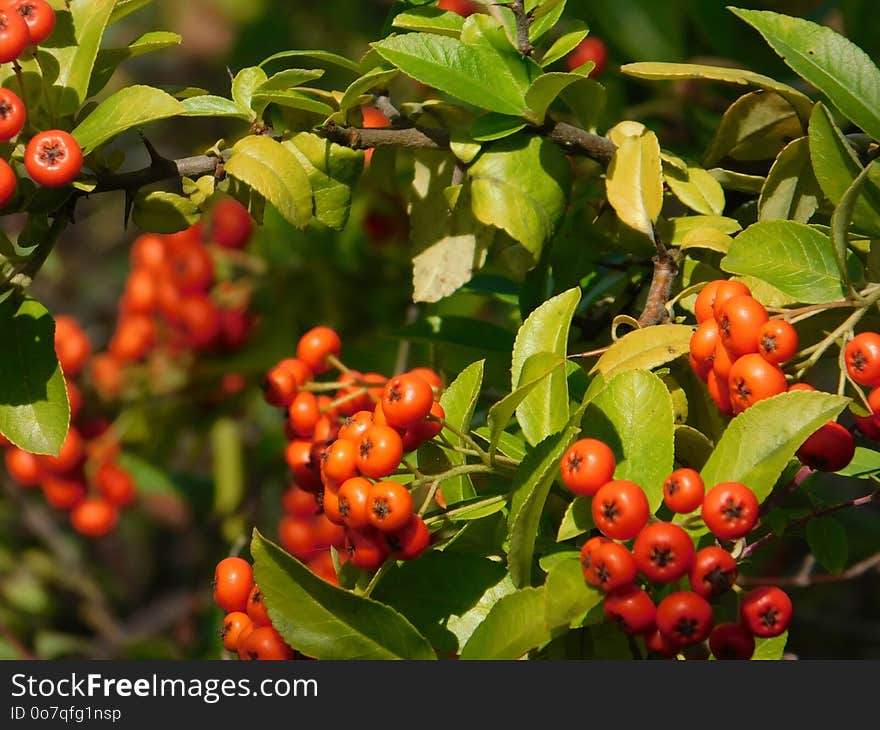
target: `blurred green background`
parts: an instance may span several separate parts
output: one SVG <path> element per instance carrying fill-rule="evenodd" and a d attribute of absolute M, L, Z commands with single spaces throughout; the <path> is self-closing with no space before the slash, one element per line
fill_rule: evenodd
<path fill-rule="evenodd" d="M 320 321 L 340 329 L 346 361 L 358 369 L 390 372 L 404 355 L 413 364 L 431 364 L 451 377 L 465 365 L 486 355 L 494 383 L 504 383 L 505 354 L 475 346 L 430 346 L 415 341 L 408 350 L 395 335 L 414 317 L 448 313 L 488 317 L 512 326 L 518 311 L 511 303 L 466 292 L 433 306 L 411 306 L 411 262 L 403 202 L 383 191 L 382 180 L 367 176 L 358 192 L 348 227 L 341 233 L 295 231 L 270 214 L 252 249 L 267 262 L 270 274 L 260 280 L 254 303 L 261 316 L 254 342 L 244 353 L 204 363 L 198 376 L 209 380 L 227 371 L 243 372 L 250 386 L 242 395 L 222 401 L 190 395 L 131 403 L 127 411 L 127 447 L 142 460 L 142 504 L 128 510 L 117 532 L 97 544 L 77 538 L 36 500 L 0 499 L 0 657 L 37 656 L 220 657 L 220 612 L 212 607 L 209 587 L 215 563 L 256 524 L 274 539 L 285 477 L 282 424 L 277 413 L 263 404 L 256 385 L 268 365 L 293 352 L 298 335 Z M 623 78 L 619 65 L 640 59 L 740 65 L 796 85 L 800 84 L 756 34 L 725 10 L 726 0 L 569 0 L 567 17 L 583 19 L 609 45 L 610 65 L 601 80 L 609 89 L 601 131 L 622 119 L 639 119 L 658 131 L 664 147 L 699 158 L 736 89 L 701 83 L 650 84 Z M 110 89 L 133 83 L 198 86 L 228 96 L 230 74 L 279 50 L 321 48 L 358 59 L 385 29 L 391 0 L 186 0 L 159 0 L 114 26 L 106 42 L 122 46 L 150 29 L 172 30 L 184 36 L 180 48 L 142 57 L 125 64 Z M 117 304 L 128 270 L 128 246 L 140 231 L 123 228 L 123 195 L 94 196 L 78 209 L 78 218 L 40 276 L 34 292 L 54 313 L 72 313 L 82 322 L 98 350 L 103 349 L 115 323 Z M 788 651 L 801 658 L 880 658 L 880 574 L 873 571 L 850 583 L 790 589 L 796 608 Z M 875 1 L 792 0 L 785 2 L 742 2 L 744 7 L 773 9 L 825 23 L 848 35 L 876 59 L 880 53 Z M 196 154 L 246 131 L 235 125 L 209 119 L 158 123 L 145 130 L 155 146 L 168 158 Z M 219 446 L 217 422 L 233 423 L 244 453 L 243 498 L 232 514 L 218 514 L 213 455 Z M 803 539 L 791 538 L 766 551 L 761 570 L 782 575 L 797 569 L 806 554 Z M 138 167 L 148 159 L 135 134 L 129 134 L 115 145 L 127 154 L 126 167 Z M 845 495 L 850 486 L 829 480 L 826 487 Z M 846 517 L 855 520 L 878 519 L 877 511 Z M 605 338 L 609 320 L 602 319 L 595 332 Z"/>

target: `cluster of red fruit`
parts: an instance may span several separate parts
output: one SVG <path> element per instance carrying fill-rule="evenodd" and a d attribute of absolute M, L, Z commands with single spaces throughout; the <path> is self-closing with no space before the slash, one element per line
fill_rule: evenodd
<path fill-rule="evenodd" d="M 785 392 L 789 388 L 785 376 L 779 365 L 794 356 L 798 348 L 798 336 L 793 326 L 783 319 L 771 319 L 763 305 L 754 298 L 746 285 L 736 280 L 717 280 L 709 283 L 702 289 L 695 302 L 695 314 L 699 324 L 690 341 L 690 363 L 695 373 L 707 384 L 711 397 L 721 412 L 728 416 L 741 412 L 760 400 Z"/>
<path fill-rule="evenodd" d="M 806 383 L 788 384 L 780 365 L 793 357 L 798 349 L 798 335 L 793 325 L 782 319 L 771 319 L 762 304 L 752 297 L 746 284 L 733 280 L 715 280 L 707 284 L 696 298 L 695 313 L 699 324 L 690 341 L 690 363 L 693 370 L 707 385 L 709 394 L 721 412 L 729 416 L 743 411 L 758 401 L 789 391 L 815 391 L 814 387 Z M 844 468 L 853 458 L 855 446 L 852 434 L 841 424 L 831 421 L 812 434 L 798 450 L 797 455 L 803 464 L 814 469 L 833 472 Z M 857 382 L 880 382 L 880 335 L 876 335 L 876 354 L 870 355 L 870 332 L 853 338 L 848 347 L 847 369 Z M 877 374 L 870 374 L 869 362 L 876 362 Z M 868 416 L 864 428 L 870 429 L 875 422 Z M 873 431 L 880 437 L 879 426 Z M 876 397 L 880 408 L 880 391 Z"/>
<path fill-rule="evenodd" d="M 263 594 L 254 582 L 252 566 L 242 558 L 229 557 L 220 561 L 216 567 L 213 585 L 214 602 L 226 613 L 220 633 L 224 646 L 228 651 L 237 653 L 239 658 L 245 660 L 288 660 L 296 658 L 296 653 L 284 641 L 272 624 Z"/>
<path fill-rule="evenodd" d="M 35 182 L 46 187 L 63 187 L 74 181 L 82 168 L 83 156 L 80 146 L 68 132 L 54 129 L 40 132 L 30 138 L 24 151 L 24 163 L 26 171 Z M 48 38 L 54 30 L 56 18 L 53 8 L 44 0 L 6 0 L 0 3 L 0 63 L 16 63 L 28 47 L 34 47 Z M 7 142 L 17 137 L 25 127 L 27 111 L 20 97 L 3 87 L 0 91 L 0 142 Z M 7 205 L 16 193 L 17 181 L 15 172 L 7 160 L 0 158 L 0 207 Z"/>
<path fill-rule="evenodd" d="M 204 220 L 181 232 L 169 235 L 143 234 L 134 241 L 130 252 L 131 269 L 119 306 L 117 325 L 106 352 L 95 356 L 92 366 L 92 374 L 96 387 L 104 398 L 117 397 L 124 388 L 124 368 L 154 355 L 157 362 L 174 361 L 192 354 L 213 351 L 225 352 L 238 350 L 245 345 L 252 331 L 253 320 L 249 311 L 250 285 L 231 280 L 218 281 L 214 261 L 226 250 L 239 250 L 247 245 L 253 233 L 253 222 L 246 208 L 233 197 L 223 197 L 210 208 Z"/>
<path fill-rule="evenodd" d="M 436 398 L 444 386 L 438 374 L 420 367 L 389 379 L 377 373 L 361 373 L 345 367 L 338 359 L 342 344 L 337 332 L 322 326 L 310 330 L 299 340 L 295 358 L 284 359 L 269 370 L 264 381 L 265 398 L 270 404 L 286 410 L 286 431 L 289 441 L 284 455 L 295 480 L 283 499 L 285 514 L 279 525 L 279 541 L 292 554 L 305 562 L 314 572 L 332 582 L 337 580 L 330 549 L 337 548 L 342 561 L 368 571 L 377 569 L 388 557 L 400 560 L 416 559 L 431 543 L 428 527 L 414 509 L 411 492 L 403 483 L 387 478 L 396 474 L 404 455 L 441 433 L 444 412 Z M 337 382 L 322 382 L 313 379 L 334 369 L 339 373 Z"/>
<path fill-rule="evenodd" d="M 630 635 L 643 635 L 647 649 L 664 656 L 675 656 L 685 647 L 709 640 L 709 648 L 717 659 L 749 659 L 754 651 L 756 637 L 766 638 L 780 635 L 787 629 L 793 609 L 789 597 L 777 587 L 761 587 L 744 595 L 739 607 L 739 621 L 715 624 L 711 600 L 731 589 L 738 575 L 737 561 L 718 544 L 697 550 L 688 532 L 677 523 L 653 520 L 644 490 L 632 481 L 612 479 L 616 464 L 612 450 L 598 439 L 580 439 L 567 450 L 560 463 L 562 481 L 574 494 L 592 498 L 591 509 L 594 524 L 601 534 L 587 539 L 580 552 L 585 581 L 605 592 L 604 613 Z M 678 469 L 663 484 L 664 503 L 674 514 L 689 515 L 698 509 L 705 524 L 719 541 L 737 540 L 747 535 L 757 523 L 760 508 L 756 496 L 747 486 L 737 482 L 719 483 L 707 491 L 701 476 L 693 469 Z M 670 594 L 663 589 L 684 580 L 689 581 L 689 591 L 680 586 Z M 664 594 L 657 604 L 651 594 L 652 588 Z M 642 587 L 637 582 L 639 573 L 649 585 Z M 634 540 L 630 549 L 623 543 Z"/>
<path fill-rule="evenodd" d="M 863 416 L 855 415 L 855 422 L 861 432 L 870 440 L 880 440 L 880 334 L 869 331 L 860 333 L 848 342 L 844 349 L 844 359 L 848 374 L 851 380 L 859 385 L 872 388 L 867 397 L 867 402 L 871 411 L 870 415 Z"/>
<path fill-rule="evenodd" d="M 134 477 L 116 461 L 119 450 L 119 442 L 108 422 L 100 418 L 83 421 L 83 400 L 80 389 L 75 380 L 83 371 L 91 355 L 91 344 L 86 334 L 72 317 L 57 316 L 55 329 L 55 349 L 65 377 L 69 398 L 72 424 L 58 455 L 35 455 L 14 446 L 0 436 L 0 446 L 6 446 L 5 464 L 10 477 L 19 485 L 26 488 L 40 486 L 48 504 L 56 509 L 69 511 L 71 524 L 82 535 L 95 538 L 103 536 L 112 531 L 118 522 L 119 510 L 131 504 L 137 494 Z"/>

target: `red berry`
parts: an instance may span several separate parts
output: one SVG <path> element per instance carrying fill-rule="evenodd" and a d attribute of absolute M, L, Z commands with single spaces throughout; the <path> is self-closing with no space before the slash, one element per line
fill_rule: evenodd
<path fill-rule="evenodd" d="M 809 437 L 797 451 L 797 457 L 805 465 L 821 471 L 836 472 L 846 467 L 851 462 L 855 452 L 855 443 L 851 432 L 839 423 L 830 421 L 820 428 Z"/>
<path fill-rule="evenodd" d="M 742 623 L 754 635 L 763 638 L 771 638 L 781 634 L 787 630 L 792 616 L 793 609 L 791 600 L 786 593 L 776 586 L 763 586 L 749 591 L 742 599 L 740 613 Z"/>
<path fill-rule="evenodd" d="M 593 499 L 591 507 L 594 523 L 607 537 L 620 540 L 627 540 L 637 535 L 645 525 L 650 515 L 649 505 L 644 491 L 635 483 L 625 480 L 610 481 L 599 489 Z"/>
<path fill-rule="evenodd" d="M 712 626 L 713 615 L 711 606 L 704 598 L 691 591 L 680 591 L 671 594 L 662 600 L 657 608 L 656 624 L 658 629 L 671 640 L 681 645 L 695 644 L 704 640 L 709 636 Z"/>
<path fill-rule="evenodd" d="M 717 625 L 712 631 L 709 637 L 709 647 L 712 654 L 717 660 L 750 660 L 755 651 L 755 638 L 742 624 L 730 622 Z"/>
<path fill-rule="evenodd" d="M 759 515 L 759 505 L 755 494 L 746 486 L 737 482 L 724 482 L 714 486 L 705 496 L 701 512 L 702 517 L 706 525 L 715 536 L 723 540 L 733 540 L 744 536 L 750 532 L 756 523 Z"/>
<path fill-rule="evenodd" d="M 639 534 L 633 546 L 633 554 L 637 567 L 648 580 L 659 583 L 671 583 L 688 573 L 692 566 L 695 554 L 693 542 L 685 530 L 677 525 L 665 522 L 656 522 L 645 527 Z"/>
<path fill-rule="evenodd" d="M 24 126 L 26 118 L 26 111 L 24 105 L 19 97 L 15 93 L 8 89 L 4 88 L 0 88 L 0 142 L 4 142 L 12 139 L 20 133 Z"/>
<path fill-rule="evenodd" d="M 579 440 L 569 447 L 563 456 L 560 463 L 560 470 L 563 483 L 575 494 L 583 496 L 593 496 L 604 485 L 612 480 L 616 464 L 613 452 L 603 441 L 588 438 Z"/>
<path fill-rule="evenodd" d="M 61 130 L 50 130 L 36 134 L 29 142 L 25 151 L 25 166 L 32 179 L 41 185 L 48 187 L 63 187 L 73 182 L 79 175 L 83 162 L 83 154 L 78 142 L 68 133 Z"/>
<path fill-rule="evenodd" d="M 566 64 L 569 70 L 573 70 L 592 60 L 595 65 L 588 75 L 591 77 L 597 77 L 602 74 L 607 64 L 608 56 L 606 45 L 602 40 L 594 36 L 590 36 L 583 39 L 577 47 L 570 53 L 566 59 Z"/>

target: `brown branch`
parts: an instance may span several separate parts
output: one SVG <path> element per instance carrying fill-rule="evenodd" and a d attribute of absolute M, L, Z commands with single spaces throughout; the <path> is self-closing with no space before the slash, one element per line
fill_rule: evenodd
<path fill-rule="evenodd" d="M 880 500 L 880 488 L 870 494 L 842 503 L 816 511 L 804 517 L 793 521 L 788 527 L 796 527 L 804 524 L 814 518 L 830 515 L 842 510 L 867 504 Z M 744 559 L 762 545 L 778 537 L 775 532 L 769 532 L 754 542 L 746 546 L 739 558 Z"/>
<path fill-rule="evenodd" d="M 331 122 L 316 130 L 319 135 L 337 144 L 357 150 L 391 146 L 424 149 L 449 149 L 449 133 L 445 130 L 414 127 L 396 128 L 362 128 L 338 125 Z"/>
<path fill-rule="evenodd" d="M 202 155 L 173 160 L 155 158 L 148 167 L 124 173 L 113 173 L 97 176 L 97 187 L 91 192 L 98 193 L 116 191 L 133 191 L 169 179 L 179 179 L 184 177 L 197 178 L 207 174 L 216 174 L 222 162 L 228 159 L 230 153 L 228 152 L 221 157 L 209 155 Z M 81 193 L 86 196 L 91 193 Z"/>
<path fill-rule="evenodd" d="M 605 166 L 609 164 L 616 150 L 616 145 L 609 139 L 603 136 L 592 133 L 567 123 L 550 120 L 540 131 L 542 135 L 560 145 L 563 149 L 571 154 L 590 158 Z"/>
<path fill-rule="evenodd" d="M 506 5 L 513 13 L 516 21 L 517 39 L 517 49 L 525 56 L 531 56 L 534 51 L 534 47 L 531 42 L 529 32 L 533 19 L 532 14 L 525 10 L 525 0 L 515 0 Z"/>
<path fill-rule="evenodd" d="M 860 577 L 873 569 L 880 568 L 880 553 L 877 553 L 853 565 L 846 570 L 838 574 L 821 574 L 815 575 L 800 573 L 793 576 L 742 576 L 737 583 L 744 585 L 780 585 L 802 587 L 819 584 L 823 584 L 847 581 Z"/>
<path fill-rule="evenodd" d="M 317 134 L 335 143 L 354 149 L 363 149 L 392 146 L 423 149 L 449 149 L 449 132 L 443 129 L 418 127 L 366 128 L 338 125 L 331 122 L 318 129 Z M 556 143 L 570 154 L 589 157 L 603 165 L 608 165 L 617 147 L 611 140 L 566 123 L 553 121 L 537 130 L 539 134 Z"/>
<path fill-rule="evenodd" d="M 668 312 L 666 307 L 683 257 L 679 249 L 667 249 L 658 238 L 656 242 L 657 254 L 653 259 L 654 267 L 651 285 L 643 311 L 638 321 L 642 327 L 660 324 L 668 320 Z"/>

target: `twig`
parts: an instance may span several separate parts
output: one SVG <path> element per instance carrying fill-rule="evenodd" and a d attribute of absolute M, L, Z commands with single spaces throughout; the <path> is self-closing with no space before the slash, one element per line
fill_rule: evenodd
<path fill-rule="evenodd" d="M 316 130 L 317 134 L 337 144 L 354 149 L 364 149 L 393 146 L 407 148 L 444 150 L 449 149 L 449 134 L 447 130 L 414 126 L 401 128 L 363 128 L 339 125 L 331 122 Z M 617 148 L 611 140 L 566 123 L 551 120 L 541 128 L 536 128 L 538 133 L 557 144 L 570 154 L 589 157 L 603 165 L 608 165 Z"/>
<path fill-rule="evenodd" d="M 517 39 L 517 49 L 525 56 L 531 56 L 534 51 L 534 47 L 531 42 L 529 32 L 533 20 L 532 13 L 525 11 L 525 0 L 515 0 L 506 6 L 513 12 L 516 21 Z"/>
<path fill-rule="evenodd" d="M 867 504 L 877 501 L 880 497 L 880 488 L 870 494 L 852 500 L 819 510 L 815 511 L 808 515 L 793 521 L 788 526 L 789 528 L 799 526 L 815 518 L 830 515 L 842 510 Z M 769 532 L 744 548 L 740 557 L 744 559 L 762 545 L 778 537 L 777 533 Z"/>
<path fill-rule="evenodd" d="M 669 315 L 666 305 L 669 298 L 683 258 L 681 251 L 677 249 L 667 249 L 657 237 L 656 242 L 657 253 L 653 260 L 654 266 L 652 279 L 645 306 L 641 315 L 638 320 L 638 324 L 642 327 L 660 324 L 666 321 Z"/>
<path fill-rule="evenodd" d="M 875 568 L 880 568 L 880 553 L 877 553 L 853 565 L 843 572 L 836 574 L 822 574 L 814 575 L 800 571 L 796 576 L 742 576 L 739 580 L 739 584 L 756 585 L 782 585 L 802 587 L 819 584 L 823 584 L 847 581 L 861 576 Z"/>

